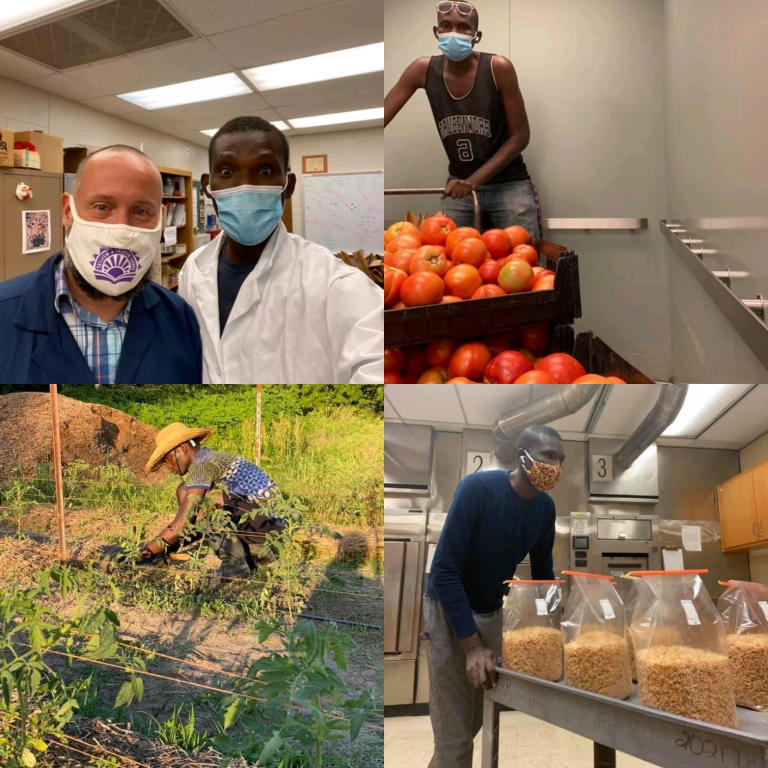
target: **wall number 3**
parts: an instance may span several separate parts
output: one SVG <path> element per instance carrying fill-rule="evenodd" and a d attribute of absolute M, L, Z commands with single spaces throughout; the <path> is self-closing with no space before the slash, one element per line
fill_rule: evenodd
<path fill-rule="evenodd" d="M 458 154 L 461 161 L 468 162 L 473 160 L 473 154 L 471 141 L 467 139 L 459 139 L 457 142 Z"/>
<path fill-rule="evenodd" d="M 608 455 L 592 455 L 592 481 L 612 482 L 613 478 L 612 456 Z"/>

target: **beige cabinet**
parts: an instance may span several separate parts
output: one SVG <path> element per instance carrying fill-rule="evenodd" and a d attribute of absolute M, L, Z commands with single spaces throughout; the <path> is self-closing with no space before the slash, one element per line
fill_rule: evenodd
<path fill-rule="evenodd" d="M 736 551 L 768 546 L 768 462 L 764 462 L 718 486 L 717 492 L 722 538 L 723 551 Z"/>

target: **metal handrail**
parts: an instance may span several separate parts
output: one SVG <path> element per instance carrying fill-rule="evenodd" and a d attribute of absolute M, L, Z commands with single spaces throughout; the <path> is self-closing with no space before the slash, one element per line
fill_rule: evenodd
<path fill-rule="evenodd" d="M 444 193 L 444 187 L 439 188 L 424 188 L 402 189 L 384 189 L 384 195 L 438 194 Z M 481 227 L 481 213 L 479 199 L 477 193 L 473 190 L 471 194 L 473 202 L 473 220 L 475 229 L 480 231 Z"/>
<path fill-rule="evenodd" d="M 694 246 L 703 245 L 703 240 L 691 238 L 688 231 L 680 225 L 661 219 L 659 228 L 676 253 L 731 323 L 747 345 L 764 366 L 768 369 L 768 325 L 763 321 L 768 320 L 768 300 L 758 295 L 756 299 L 741 299 L 730 289 L 731 279 L 748 277 L 750 273 L 725 270 L 712 271 L 704 264 L 704 255 L 711 252 Z"/>

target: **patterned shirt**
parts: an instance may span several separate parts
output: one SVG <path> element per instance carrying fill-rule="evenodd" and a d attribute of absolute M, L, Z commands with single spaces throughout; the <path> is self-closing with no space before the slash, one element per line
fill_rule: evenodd
<path fill-rule="evenodd" d="M 98 384 L 114 384 L 121 351 L 127 328 L 132 300 L 129 301 L 124 310 L 108 323 L 80 304 L 71 296 L 65 277 L 62 258 L 55 267 L 55 307 L 67 324 Z"/>
<path fill-rule="evenodd" d="M 265 502 L 278 494 L 278 489 L 275 483 L 261 468 L 241 457 L 224 452 L 202 447 L 189 465 L 186 487 L 210 490 L 215 485 L 222 485 L 229 494 L 253 502 Z"/>

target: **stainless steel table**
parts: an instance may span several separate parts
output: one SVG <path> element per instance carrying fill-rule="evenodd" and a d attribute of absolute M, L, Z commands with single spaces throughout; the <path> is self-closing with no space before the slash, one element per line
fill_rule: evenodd
<path fill-rule="evenodd" d="M 583 736 L 594 742 L 594 768 L 616 768 L 616 750 L 666 768 L 768 768 L 768 714 L 738 708 L 738 730 L 711 725 L 647 708 L 640 704 L 636 685 L 629 700 L 621 701 L 571 688 L 561 682 L 551 683 L 497 668 L 498 680 L 496 687 L 485 694 L 482 740 L 482 768 L 500 768 L 498 756 L 499 732 L 499 706 L 503 705 Z"/>

